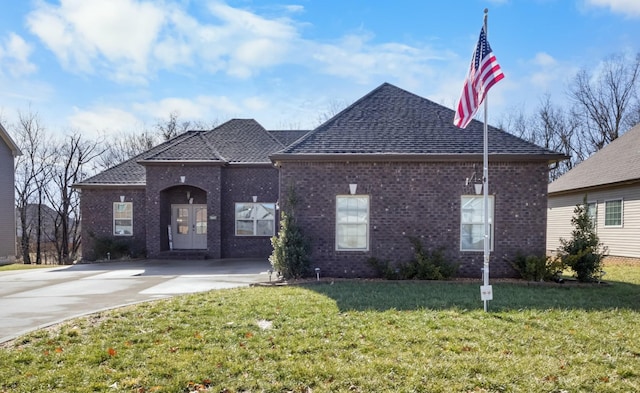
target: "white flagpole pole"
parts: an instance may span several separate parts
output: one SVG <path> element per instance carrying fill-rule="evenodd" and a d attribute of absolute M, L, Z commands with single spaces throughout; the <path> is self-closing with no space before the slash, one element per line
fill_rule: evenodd
<path fill-rule="evenodd" d="M 484 237 L 484 252 L 483 275 L 483 285 L 487 288 L 489 284 L 489 262 L 490 258 L 489 217 L 489 203 L 488 192 L 489 192 L 488 169 L 488 96 L 485 96 L 484 105 L 484 121 L 483 172 L 483 207 Z M 484 14 L 484 31 L 488 41 L 487 21 L 488 9 L 485 7 Z M 488 300 L 484 299 L 484 311 L 487 312 L 487 304 Z"/>

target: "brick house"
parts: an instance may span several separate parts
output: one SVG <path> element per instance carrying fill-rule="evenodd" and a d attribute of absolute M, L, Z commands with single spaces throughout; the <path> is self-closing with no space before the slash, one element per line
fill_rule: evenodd
<path fill-rule="evenodd" d="M 269 154 L 282 149 L 289 143 L 303 135 L 307 131 L 268 131 L 253 120 L 233 119 L 210 131 L 189 131 L 155 147 L 142 154 L 75 185 L 81 192 L 83 260 L 107 259 L 98 244 L 114 240 L 125 245 L 132 256 L 213 258 L 267 257 L 271 251 L 270 237 L 277 232 L 277 224 L 275 208 L 278 196 L 278 172 L 269 159 Z"/>
<path fill-rule="evenodd" d="M 312 242 L 312 265 L 328 276 L 369 276 L 375 274 L 366 259 L 372 257 L 393 262 L 407 262 L 414 256 L 409 237 L 419 238 L 426 249 L 443 248 L 445 255 L 460 264 L 459 276 L 479 277 L 483 261 L 482 195 L 475 194 L 472 180 L 482 177 L 483 123 L 474 120 L 464 131 L 453 126 L 454 111 L 389 84 L 385 83 L 285 149 L 270 156 L 280 173 L 280 201 L 286 201 L 287 189 L 293 187 L 299 201 L 295 209 L 296 220 Z M 519 252 L 541 255 L 545 254 L 548 165 L 566 157 L 527 142 L 493 127 L 489 127 L 489 180 L 491 239 L 491 273 L 493 277 L 512 276 L 516 273 L 507 260 Z"/>
<path fill-rule="evenodd" d="M 152 258 L 180 250 L 195 250 L 208 258 L 267 257 L 271 252 L 270 238 L 277 230 L 277 207 L 287 208 L 288 188 L 293 187 L 299 199 L 295 216 L 312 245 L 312 266 L 331 276 L 370 276 L 375 274 L 366 261 L 370 257 L 397 262 L 409 261 L 414 255 L 409 237 L 419 238 L 425 248 L 443 248 L 447 257 L 460 263 L 459 275 L 479 277 L 483 254 L 482 196 L 474 194 L 474 180 L 479 180 L 482 172 L 483 124 L 474 120 L 464 131 L 453 126 L 454 111 L 385 82 L 313 131 L 267 131 L 253 120 L 232 120 L 211 131 L 190 131 L 77 185 L 82 190 L 83 257 L 87 259 L 105 258 L 94 251 L 95 238 L 125 238 L 133 249 Z M 545 254 L 548 165 L 565 157 L 529 143 L 490 126 L 489 130 L 492 276 L 512 276 L 514 272 L 507 260 L 518 252 Z"/>

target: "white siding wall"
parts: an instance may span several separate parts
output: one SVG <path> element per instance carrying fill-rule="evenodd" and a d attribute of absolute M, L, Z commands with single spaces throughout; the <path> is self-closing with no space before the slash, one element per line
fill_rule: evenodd
<path fill-rule="evenodd" d="M 602 243 L 608 248 L 608 255 L 640 258 L 640 184 L 635 184 L 629 186 L 615 188 L 607 190 L 592 191 L 588 192 L 588 202 L 597 202 L 597 233 Z M 547 250 L 554 251 L 560 246 L 559 238 L 569 239 L 572 231 L 571 220 L 575 204 L 582 203 L 585 193 L 556 196 L 550 196 L 548 202 L 547 241 Z M 605 227 L 605 201 L 623 198 L 623 227 Z"/>

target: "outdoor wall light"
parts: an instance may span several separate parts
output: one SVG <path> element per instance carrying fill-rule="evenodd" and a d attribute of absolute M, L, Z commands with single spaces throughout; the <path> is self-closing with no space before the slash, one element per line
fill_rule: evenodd
<path fill-rule="evenodd" d="M 120 195 L 120 202 L 124 202 L 125 200 L 125 196 L 124 195 Z"/>
<path fill-rule="evenodd" d="M 180 176 L 180 181 L 181 183 L 185 183 L 186 179 L 186 176 Z"/>
<path fill-rule="evenodd" d="M 357 191 L 357 184 L 353 183 L 351 184 L 349 184 L 349 191 L 351 195 L 355 195 Z"/>
<path fill-rule="evenodd" d="M 478 175 L 477 177 L 476 168 L 474 164 L 474 173 L 469 177 L 465 179 L 465 186 L 470 186 L 468 185 L 473 184 L 475 194 L 478 195 L 482 194 L 483 186 L 482 179 L 479 179 Z"/>
<path fill-rule="evenodd" d="M 257 202 L 257 196 L 255 195 L 253 196 L 252 197 L 254 203 Z"/>
<path fill-rule="evenodd" d="M 190 191 L 187 191 L 186 193 L 187 199 L 188 201 L 191 197 Z"/>
<path fill-rule="evenodd" d="M 316 266 L 315 271 L 317 279 L 317 281 L 319 281 L 320 275 L 320 268 L 317 268 Z"/>

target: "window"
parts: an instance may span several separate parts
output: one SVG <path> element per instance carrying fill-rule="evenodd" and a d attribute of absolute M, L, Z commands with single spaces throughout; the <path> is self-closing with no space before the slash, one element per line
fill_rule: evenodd
<path fill-rule="evenodd" d="M 597 227 L 597 202 L 588 202 L 586 206 L 587 206 L 587 214 L 591 220 L 592 226 L 595 230 Z"/>
<path fill-rule="evenodd" d="M 275 233 L 275 203 L 236 203 L 235 208 L 236 236 L 273 236 Z"/>
<path fill-rule="evenodd" d="M 460 243 L 461 251 L 484 251 L 484 228 L 483 205 L 483 196 L 461 196 L 461 228 L 460 235 L 461 241 Z M 489 225 L 489 238 L 490 250 L 493 250 L 493 235 L 494 197 L 489 195 L 489 213 L 488 217 Z"/>
<path fill-rule="evenodd" d="M 613 200 L 605 201 L 605 226 L 621 227 L 623 223 L 623 202 L 621 198 L 617 200 Z"/>
<path fill-rule="evenodd" d="M 341 251 L 367 251 L 369 248 L 369 197 L 361 195 L 352 195 L 348 196 L 336 196 L 336 250 Z"/>
<path fill-rule="evenodd" d="M 132 202 L 117 202 L 113 204 L 113 234 L 116 236 L 132 236 L 133 230 L 133 217 Z"/>

